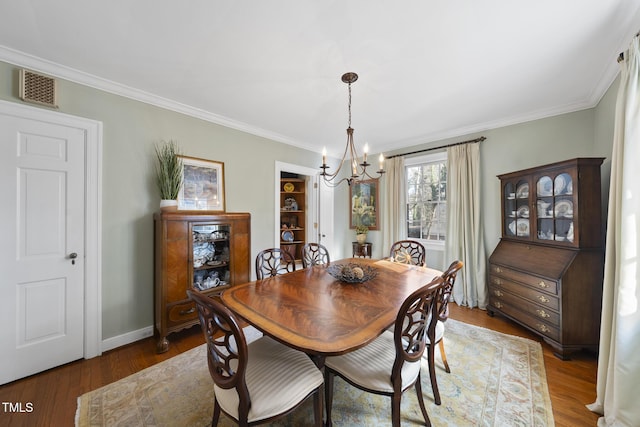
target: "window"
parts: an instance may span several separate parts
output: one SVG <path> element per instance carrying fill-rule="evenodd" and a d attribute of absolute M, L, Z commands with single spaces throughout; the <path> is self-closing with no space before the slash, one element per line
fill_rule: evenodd
<path fill-rule="evenodd" d="M 407 234 L 409 238 L 422 240 L 428 243 L 443 245 L 446 237 L 446 186 L 447 180 L 446 153 L 438 153 L 429 155 L 406 159 L 405 163 L 407 216 Z"/>

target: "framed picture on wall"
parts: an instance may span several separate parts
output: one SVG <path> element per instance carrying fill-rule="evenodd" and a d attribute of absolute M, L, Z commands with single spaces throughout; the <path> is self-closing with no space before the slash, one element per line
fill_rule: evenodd
<path fill-rule="evenodd" d="M 378 204 L 379 199 L 378 190 L 378 180 L 355 181 L 350 187 L 350 228 L 352 229 L 359 225 L 367 226 L 371 230 L 379 230 L 379 219 Z"/>
<path fill-rule="evenodd" d="M 225 211 L 224 170 L 224 163 L 216 161 L 202 159 L 184 156 L 179 156 L 183 162 L 183 184 L 178 197 L 178 210 L 198 210 Z"/>

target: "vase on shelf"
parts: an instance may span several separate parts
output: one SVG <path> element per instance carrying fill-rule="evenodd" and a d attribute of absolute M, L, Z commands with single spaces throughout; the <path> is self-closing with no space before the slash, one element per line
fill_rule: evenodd
<path fill-rule="evenodd" d="M 367 234 L 357 234 L 356 237 L 356 239 L 359 244 L 363 244 L 366 242 Z"/>

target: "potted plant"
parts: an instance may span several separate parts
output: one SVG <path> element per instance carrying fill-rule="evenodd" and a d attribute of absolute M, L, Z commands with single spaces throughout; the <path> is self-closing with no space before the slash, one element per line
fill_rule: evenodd
<path fill-rule="evenodd" d="M 180 157 L 180 150 L 177 142 L 171 140 L 167 142 L 163 140 L 160 144 L 156 144 L 155 149 L 157 160 L 156 170 L 158 187 L 159 187 L 162 199 L 160 205 L 161 209 L 168 209 L 170 210 L 177 209 L 177 200 L 182 184 L 182 177 L 183 163 Z"/>
<path fill-rule="evenodd" d="M 367 235 L 369 229 L 367 226 L 363 225 L 357 225 L 355 226 L 356 238 L 357 242 L 361 244 L 365 243 Z"/>

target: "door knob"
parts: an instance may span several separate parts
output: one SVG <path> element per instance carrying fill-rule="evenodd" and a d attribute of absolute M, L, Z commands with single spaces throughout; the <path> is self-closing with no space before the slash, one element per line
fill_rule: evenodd
<path fill-rule="evenodd" d="M 77 258 L 78 254 L 74 252 L 73 252 L 69 254 L 69 257 L 72 261 L 72 265 L 75 265 L 75 259 Z"/>

